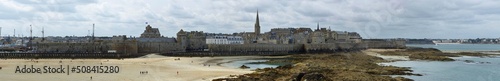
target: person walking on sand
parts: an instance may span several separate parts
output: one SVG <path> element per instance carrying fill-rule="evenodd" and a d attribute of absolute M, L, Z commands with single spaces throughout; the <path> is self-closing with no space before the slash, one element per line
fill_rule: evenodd
<path fill-rule="evenodd" d="M 177 72 L 177 76 L 179 74 L 178 70 Z"/>
<path fill-rule="evenodd" d="M 92 76 L 90 78 L 92 81 Z"/>

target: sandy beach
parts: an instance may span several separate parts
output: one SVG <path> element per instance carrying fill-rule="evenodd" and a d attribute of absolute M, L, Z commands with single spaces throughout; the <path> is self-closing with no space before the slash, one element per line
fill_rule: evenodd
<path fill-rule="evenodd" d="M 219 64 L 234 60 L 242 60 L 252 58 L 260 58 L 263 56 L 243 56 L 221 57 L 167 57 L 153 54 L 138 58 L 133 58 L 120 60 L 118 59 L 51 59 L 40 59 L 36 60 L 24 59 L 0 59 L 0 77 L 2 80 L 17 81 L 84 81 L 208 81 L 215 78 L 222 77 L 227 77 L 230 75 L 239 75 L 254 72 L 247 69 L 231 68 L 218 65 Z M 42 68 L 43 66 L 58 67 L 62 65 L 65 69 L 66 67 L 87 66 L 119 66 L 119 73 L 69 73 L 51 73 L 53 74 L 45 73 L 40 74 L 38 73 L 15 73 L 18 65 L 21 69 L 24 65 L 31 66 L 31 65 Z M 179 59 L 181 60 L 174 60 Z"/>

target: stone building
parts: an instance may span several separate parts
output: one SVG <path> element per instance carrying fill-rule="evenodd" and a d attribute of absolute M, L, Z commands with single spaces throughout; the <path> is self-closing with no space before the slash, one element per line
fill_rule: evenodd
<path fill-rule="evenodd" d="M 201 51 L 208 48 L 207 44 L 206 43 L 206 38 L 205 33 L 202 32 L 204 31 L 193 31 L 187 32 L 181 29 L 177 34 L 177 43 L 178 43 L 182 46 L 180 47 L 187 49 L 185 50 L 194 51 Z"/>
<path fill-rule="evenodd" d="M 161 36 L 160 32 L 159 32 L 158 28 L 153 28 L 149 25 L 147 25 L 145 30 L 144 31 L 141 35 L 140 37 L 143 38 L 160 38 Z"/>
<path fill-rule="evenodd" d="M 348 32 L 349 40 L 354 43 L 358 43 L 362 42 L 362 37 L 356 32 Z"/>
<path fill-rule="evenodd" d="M 243 40 L 244 40 L 244 44 L 248 44 L 257 43 L 257 37 L 254 32 L 240 32 L 242 33 L 237 33 L 237 36 L 242 36 Z"/>
<path fill-rule="evenodd" d="M 347 42 L 349 38 L 348 33 L 347 31 L 334 31 L 337 33 L 336 37 L 335 41 L 336 39 L 336 42 Z"/>
<path fill-rule="evenodd" d="M 310 36 L 312 45 L 313 44 L 319 44 L 326 43 L 326 39 L 328 36 L 328 31 L 325 29 L 320 29 L 319 27 L 319 23 L 317 24 L 317 28 Z"/>
<path fill-rule="evenodd" d="M 142 33 L 140 38 L 136 38 L 132 40 L 138 41 L 137 42 L 137 47 L 139 48 L 138 52 L 141 53 L 170 53 L 183 52 L 185 51 L 185 47 L 184 49 L 179 42 L 178 44 L 176 38 L 161 37 L 161 35 L 158 30 L 158 28 L 153 28 L 149 25 L 147 25 L 145 31 L 144 29 L 144 33 Z"/>
<path fill-rule="evenodd" d="M 316 31 L 312 33 L 311 36 L 311 43 L 314 44 L 319 44 L 326 43 L 325 36 L 326 38 L 325 34 L 326 35 L 324 32 Z"/>

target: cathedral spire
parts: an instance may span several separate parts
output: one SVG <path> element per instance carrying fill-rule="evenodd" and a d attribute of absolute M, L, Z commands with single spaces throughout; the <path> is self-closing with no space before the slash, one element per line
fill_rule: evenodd
<path fill-rule="evenodd" d="M 321 30 L 319 28 L 319 21 L 317 24 L 317 30 Z"/>
<path fill-rule="evenodd" d="M 258 11 L 257 9 L 256 18 L 256 26 L 257 26 L 261 25 L 259 23 L 259 16 Z"/>
<path fill-rule="evenodd" d="M 258 8 L 257 11 L 256 18 L 255 27 L 255 31 L 254 31 L 256 35 L 259 35 L 260 33 L 260 25 L 259 21 Z"/>

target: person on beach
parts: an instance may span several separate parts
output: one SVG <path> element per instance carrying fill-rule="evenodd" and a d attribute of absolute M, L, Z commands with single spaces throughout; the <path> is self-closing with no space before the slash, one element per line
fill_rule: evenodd
<path fill-rule="evenodd" d="M 92 76 L 90 78 L 92 81 Z"/>
<path fill-rule="evenodd" d="M 179 74 L 178 70 L 177 72 L 177 76 Z"/>

